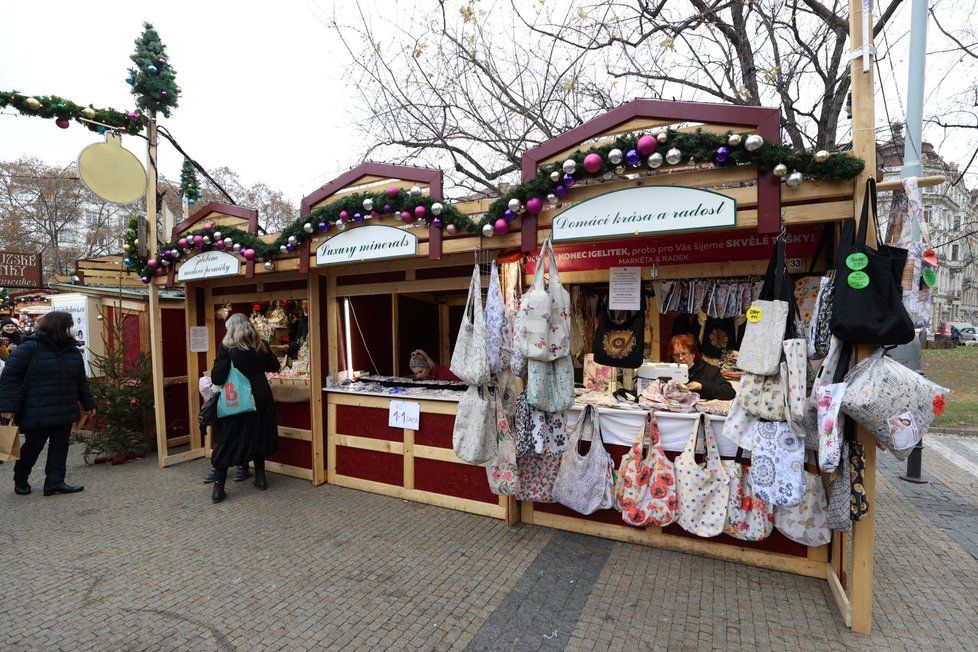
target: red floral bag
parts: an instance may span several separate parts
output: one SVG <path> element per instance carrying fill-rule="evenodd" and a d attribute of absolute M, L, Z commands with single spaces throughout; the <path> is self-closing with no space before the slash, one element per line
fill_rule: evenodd
<path fill-rule="evenodd" d="M 643 428 L 639 432 L 630 450 L 622 459 L 616 491 L 617 505 L 621 512 L 623 521 L 631 525 L 642 527 L 650 526 L 659 527 L 672 523 L 678 517 L 678 501 L 675 489 L 675 480 L 673 464 L 666 456 L 661 445 L 657 423 L 653 412 L 649 411 Z M 647 455 L 643 457 L 643 445 L 647 427 L 650 433 L 650 444 Z"/>

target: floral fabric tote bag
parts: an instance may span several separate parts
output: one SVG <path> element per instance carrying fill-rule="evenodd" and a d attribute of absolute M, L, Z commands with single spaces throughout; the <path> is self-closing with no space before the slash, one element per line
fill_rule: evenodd
<path fill-rule="evenodd" d="M 581 514 L 591 514 L 598 510 L 605 503 L 609 488 L 607 483 L 609 476 L 609 470 L 613 465 L 612 459 L 604 447 L 602 439 L 598 411 L 591 405 L 586 405 L 571 433 L 573 445 L 563 453 L 553 490 L 553 496 L 555 501 Z M 580 443 L 590 434 L 590 448 L 584 456 L 579 453 Z"/>
<path fill-rule="evenodd" d="M 487 477 L 490 490 L 493 494 L 503 496 L 515 495 L 518 488 L 518 470 L 516 452 L 516 442 L 505 411 L 502 405 L 502 401 L 499 391 L 496 395 L 497 441 L 497 455 L 486 465 Z"/>
<path fill-rule="evenodd" d="M 457 457 L 470 464 L 482 464 L 497 456 L 497 442 L 495 406 L 488 387 L 470 386 L 463 395 L 459 402 L 453 433 L 453 448 Z"/>
<path fill-rule="evenodd" d="M 642 527 L 661 527 L 676 521 L 678 504 L 673 463 L 667 458 L 662 447 L 654 412 L 649 411 L 644 425 L 630 451 L 630 462 L 619 479 L 621 489 L 620 502 L 623 521 L 631 525 Z M 642 457 L 642 445 L 648 429 L 650 445 L 647 456 Z"/>
<path fill-rule="evenodd" d="M 700 414 L 694 422 L 690 438 L 681 454 L 674 462 L 679 512 L 678 522 L 686 531 L 701 537 L 713 537 L 722 533 L 725 525 L 730 487 L 728 477 L 721 464 L 720 456 L 708 414 Z M 706 464 L 702 466 L 694 459 L 699 432 L 704 434 Z"/>
<path fill-rule="evenodd" d="M 542 246 L 531 286 L 523 296 L 520 305 L 521 314 L 519 321 L 521 333 L 518 338 L 521 342 L 527 359 L 548 362 L 567 356 L 570 352 L 570 294 L 560 283 L 559 274 L 551 240 L 547 238 Z M 548 287 L 544 280 L 544 269 L 549 262 L 550 282 Z"/>
<path fill-rule="evenodd" d="M 753 493 L 750 475 L 750 467 L 743 464 L 741 460 L 742 449 L 738 449 L 738 454 L 736 460 L 726 460 L 722 463 L 729 479 L 730 491 L 726 519 L 723 532 L 728 535 L 737 539 L 747 541 L 761 541 L 770 536 L 774 526 L 774 508 Z"/>
<path fill-rule="evenodd" d="M 469 385 L 483 385 L 488 383 L 490 379 L 486 320 L 482 302 L 482 293 L 479 266 L 475 265 L 470 283 L 467 301 L 451 360 L 450 369 L 459 379 Z"/>
<path fill-rule="evenodd" d="M 796 506 L 775 507 L 775 527 L 788 538 L 803 545 L 813 547 L 824 545 L 831 541 L 831 530 L 828 525 L 828 505 L 825 492 L 819 476 L 805 471 L 804 476 L 806 487 L 804 499 Z"/>
<path fill-rule="evenodd" d="M 766 502 L 774 506 L 790 506 L 799 504 L 804 497 L 805 487 L 803 473 L 805 450 L 803 442 L 786 422 L 771 422 L 759 421 L 756 426 L 754 443 L 752 447 L 751 462 L 752 487 L 755 494 Z"/>

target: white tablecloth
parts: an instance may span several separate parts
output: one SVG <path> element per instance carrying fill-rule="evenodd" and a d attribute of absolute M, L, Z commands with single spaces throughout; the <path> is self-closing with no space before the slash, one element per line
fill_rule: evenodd
<path fill-rule="evenodd" d="M 643 426 L 646 418 L 646 411 L 600 407 L 598 410 L 603 441 L 608 444 L 631 446 L 636 435 Z M 668 451 L 682 452 L 692 433 L 693 421 L 699 413 L 677 413 L 656 411 L 655 415 L 663 448 Z M 721 455 L 727 457 L 735 457 L 737 450 L 737 445 L 721 435 L 725 420 L 725 416 L 708 415 Z M 568 411 L 567 424 L 574 424 L 579 418 L 582 408 L 576 406 Z M 749 457 L 749 451 L 744 451 L 744 458 Z M 697 452 L 703 452 L 702 443 Z"/>

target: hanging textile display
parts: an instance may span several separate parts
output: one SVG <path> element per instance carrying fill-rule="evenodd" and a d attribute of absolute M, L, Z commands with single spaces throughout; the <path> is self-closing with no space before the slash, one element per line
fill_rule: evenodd
<path fill-rule="evenodd" d="M 915 327 L 920 328 L 929 326 L 932 304 L 932 287 L 937 265 L 936 253 L 930 248 L 927 227 L 923 220 L 923 211 L 921 195 L 916 177 L 902 179 L 902 187 L 894 190 L 892 194 L 887 233 L 884 241 L 888 245 L 908 250 L 907 260 L 901 280 L 903 303 Z"/>

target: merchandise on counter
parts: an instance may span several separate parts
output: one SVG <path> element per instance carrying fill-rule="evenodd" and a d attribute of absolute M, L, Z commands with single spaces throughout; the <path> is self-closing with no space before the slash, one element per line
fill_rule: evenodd
<path fill-rule="evenodd" d="M 714 399 L 708 400 L 702 400 L 697 401 L 694 407 L 697 412 L 704 412 L 712 415 L 727 416 L 733 403 L 733 399 L 729 400 Z"/>
<path fill-rule="evenodd" d="M 673 380 L 665 382 L 658 380 L 653 380 L 644 389 L 639 400 L 639 405 L 645 409 L 679 412 L 694 412 L 696 403 L 699 399 L 699 395 L 688 390 L 685 385 Z"/>
<path fill-rule="evenodd" d="M 583 362 L 583 382 L 584 386 L 588 391 L 603 392 L 608 392 L 613 381 L 614 367 L 595 363 L 593 354 L 589 353 L 584 355 Z"/>

